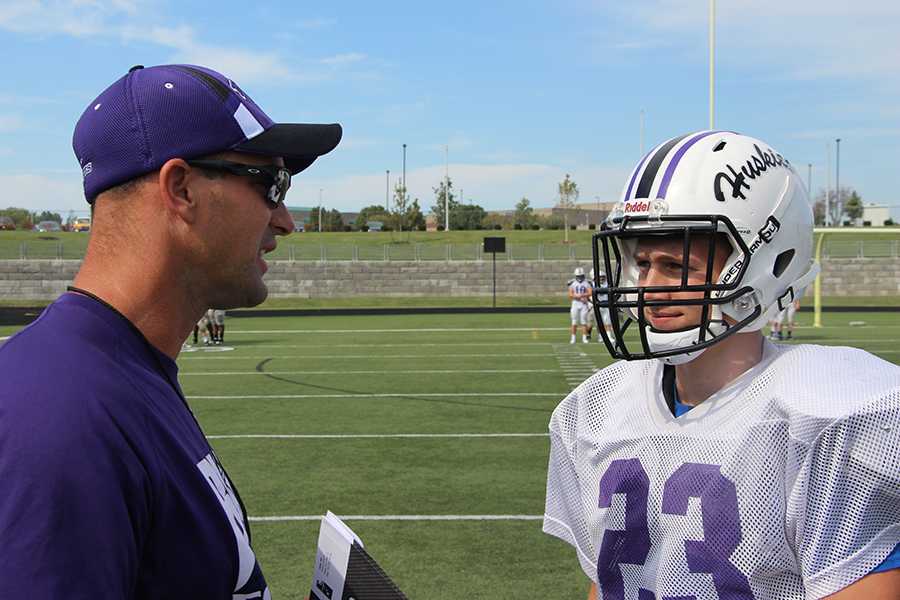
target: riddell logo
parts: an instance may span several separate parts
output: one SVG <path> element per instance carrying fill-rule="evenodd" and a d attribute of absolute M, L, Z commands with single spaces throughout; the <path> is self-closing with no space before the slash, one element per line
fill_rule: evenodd
<path fill-rule="evenodd" d="M 645 212 L 649 211 L 650 205 L 649 201 L 636 201 L 634 202 L 626 202 L 624 209 L 626 213 L 641 212 Z"/>

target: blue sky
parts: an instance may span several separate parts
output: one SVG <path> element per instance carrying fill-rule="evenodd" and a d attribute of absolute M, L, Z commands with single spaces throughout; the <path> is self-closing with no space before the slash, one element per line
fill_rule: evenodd
<path fill-rule="evenodd" d="M 640 157 L 640 111 L 645 111 L 645 147 L 677 134 L 708 127 L 708 0 L 585 1 L 573 0 L 499 2 L 459 0 L 452 2 L 182 2 L 130 0 L 49 2 L 5 0 L 0 5 L 0 46 L 6 59 L 0 84 L 0 204 L 60 211 L 85 211 L 78 166 L 71 150 L 71 133 L 78 116 L 96 95 L 135 64 L 185 62 L 210 66 L 233 78 L 278 122 L 341 122 L 346 133 L 340 146 L 294 180 L 289 205 L 316 205 L 321 191 L 325 206 L 348 210 L 385 201 L 386 169 L 394 181 L 402 169 L 402 144 L 407 143 L 407 181 L 410 192 L 427 211 L 445 169 L 445 146 L 454 187 L 487 209 L 512 208 L 523 195 L 537 208 L 554 204 L 557 183 L 569 172 L 581 189 L 581 202 L 615 200 L 631 167 Z M 716 126 L 748 133 L 766 141 L 796 164 L 805 182 L 810 162 L 814 194 L 825 185 L 828 143 L 835 177 L 834 138 L 841 137 L 840 183 L 857 189 L 865 201 L 900 207 L 900 6 L 896 1 L 780 0 L 717 0 Z"/>

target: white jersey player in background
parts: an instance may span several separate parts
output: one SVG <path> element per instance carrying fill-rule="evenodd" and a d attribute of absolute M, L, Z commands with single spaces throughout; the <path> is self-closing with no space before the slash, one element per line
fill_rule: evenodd
<path fill-rule="evenodd" d="M 796 299 L 790 303 L 777 315 L 773 321 L 769 338 L 771 339 L 784 340 L 782 339 L 791 340 L 793 337 L 793 332 L 795 325 L 796 313 L 799 308 L 800 303 L 799 299 Z M 787 333 L 785 334 L 785 325 Z"/>
<path fill-rule="evenodd" d="M 788 161 L 761 141 L 730 132 L 706 131 L 671 139 L 653 149 L 632 171 L 620 203 L 595 238 L 595 267 L 607 274 L 606 303 L 616 339 L 606 347 L 619 361 L 592 376 L 566 397 L 553 413 L 544 530 L 574 546 L 582 568 L 592 582 L 588 598 L 643 600 L 777 600 L 822 598 L 879 600 L 900 599 L 900 368 L 855 348 L 804 345 L 780 346 L 767 342 L 760 331 L 771 316 L 801 295 L 819 271 L 811 259 L 812 212 L 804 186 Z"/>
<path fill-rule="evenodd" d="M 583 327 L 583 331 L 582 342 L 589 343 L 589 317 L 591 309 L 590 301 L 592 290 L 590 283 L 586 281 L 584 269 L 579 267 L 574 270 L 574 279 L 568 282 L 568 296 L 571 302 L 570 310 L 571 326 L 571 333 L 570 344 L 576 343 L 577 328 L 579 324 Z"/>
<path fill-rule="evenodd" d="M 212 339 L 212 343 L 216 345 L 220 345 L 224 343 L 225 322 L 225 310 L 217 309 L 208 309 L 207 314 L 207 319 L 210 325 Z"/>

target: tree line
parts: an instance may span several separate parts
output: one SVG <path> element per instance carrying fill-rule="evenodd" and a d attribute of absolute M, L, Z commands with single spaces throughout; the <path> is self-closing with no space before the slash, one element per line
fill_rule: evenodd
<path fill-rule="evenodd" d="M 8 207 L 5 209 L 0 209 L 0 217 L 7 217 L 13 221 L 17 229 L 22 229 L 29 230 L 39 223 L 46 221 L 54 221 L 62 226 L 63 222 L 62 216 L 58 213 L 50 211 L 32 212 L 25 208 L 15 207 Z"/>
<path fill-rule="evenodd" d="M 559 230 L 567 226 L 563 217 L 556 215 L 536 215 L 527 197 L 521 198 L 511 214 L 489 213 L 477 203 L 461 203 L 454 192 L 452 179 L 448 177 L 433 188 L 434 202 L 430 209 L 439 230 L 444 230 L 447 221 L 445 211 L 448 207 L 450 230 L 479 230 L 500 229 L 533 230 L 542 229 Z M 426 223 L 418 198 L 411 200 L 405 186 L 399 181 L 393 189 L 392 206 L 372 205 L 363 208 L 353 223 L 344 223 L 340 210 L 315 207 L 311 210 L 307 231 L 318 231 L 320 214 L 322 221 L 321 231 L 367 231 L 371 222 L 381 222 L 383 231 L 425 231 Z M 863 201 L 857 191 L 850 187 L 842 187 L 839 192 L 831 191 L 828 204 L 831 214 L 826 220 L 826 191 L 821 189 L 813 200 L 815 223 L 819 227 L 829 222 L 835 224 L 847 222 L 854 223 L 863 216 Z M 62 225 L 64 220 L 60 214 L 52 211 L 32 212 L 25 208 L 9 207 L 0 211 L 0 216 L 11 218 L 17 229 L 31 229 L 41 221 L 54 221 Z M 577 183 L 567 174 L 559 184 L 556 208 L 574 208 L 580 195 Z M 837 214 L 839 199 L 841 214 Z M 890 219 L 885 224 L 894 225 Z"/>
<path fill-rule="evenodd" d="M 564 218 L 556 215 L 544 216 L 535 214 L 529 200 L 525 196 L 517 203 L 513 214 L 490 214 L 481 206 L 476 203 L 461 203 L 453 188 L 453 181 L 448 176 L 433 188 L 434 202 L 430 209 L 438 230 L 444 230 L 448 223 L 447 212 L 449 210 L 449 226 L 451 230 L 524 229 L 564 229 Z M 323 207 L 313 207 L 306 228 L 310 231 L 318 231 L 321 213 L 322 231 L 367 231 L 371 222 L 379 222 L 384 231 L 424 231 L 427 225 L 418 198 L 411 201 L 405 186 L 399 181 L 394 188 L 391 206 L 373 205 L 363 207 L 352 224 L 343 222 L 340 211 Z M 577 185 L 568 173 L 558 187 L 559 194 L 556 208 L 574 208 L 579 194 Z"/>

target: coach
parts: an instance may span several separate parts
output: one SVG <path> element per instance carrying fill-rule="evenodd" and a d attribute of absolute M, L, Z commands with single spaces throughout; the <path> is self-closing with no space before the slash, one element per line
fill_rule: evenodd
<path fill-rule="evenodd" d="M 94 218 L 87 254 L 72 287 L 45 310 L 39 319 L 0 347 L 0 595 L 5 598 L 269 598 L 268 588 L 251 546 L 249 524 L 241 499 L 193 416 L 178 383 L 176 358 L 183 341 L 207 308 L 225 309 L 257 305 L 266 298 L 264 255 L 276 248 L 276 237 L 293 231 L 293 222 L 283 202 L 292 177 L 339 144 L 341 125 L 275 124 L 233 80 L 207 68 L 185 65 L 134 67 L 88 105 L 75 127 L 73 146 L 84 177 L 84 190 Z"/>

